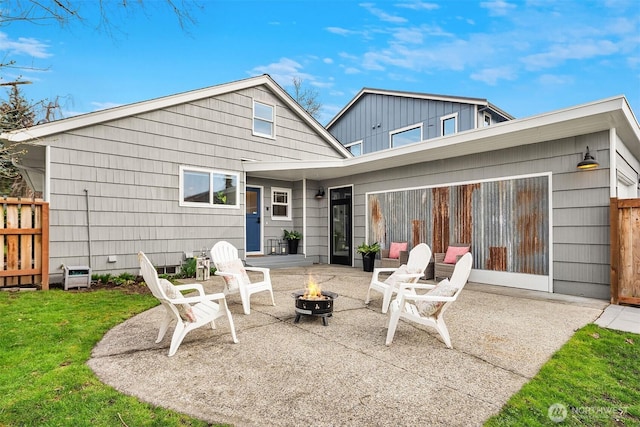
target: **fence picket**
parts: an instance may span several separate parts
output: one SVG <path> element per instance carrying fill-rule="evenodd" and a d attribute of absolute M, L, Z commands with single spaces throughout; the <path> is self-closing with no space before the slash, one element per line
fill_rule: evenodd
<path fill-rule="evenodd" d="M 31 285 L 39 286 L 44 290 L 49 289 L 48 258 L 49 239 L 48 220 L 48 203 L 41 200 L 23 201 L 21 199 L 5 198 L 3 202 L 3 217 L 0 223 L 0 238 L 4 251 L 3 261 L 0 265 L 0 287 Z"/>

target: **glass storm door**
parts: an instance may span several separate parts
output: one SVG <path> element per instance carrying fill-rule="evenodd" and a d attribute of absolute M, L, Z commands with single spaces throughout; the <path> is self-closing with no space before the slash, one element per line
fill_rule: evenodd
<path fill-rule="evenodd" d="M 330 244 L 330 263 L 352 266 L 352 226 L 351 221 L 352 201 L 351 197 L 352 187 L 344 187 L 330 190 L 330 208 L 331 212 L 330 225 L 330 233 L 331 237 Z"/>
<path fill-rule="evenodd" d="M 261 252 L 261 189 L 254 187 L 246 187 L 246 252 Z"/>

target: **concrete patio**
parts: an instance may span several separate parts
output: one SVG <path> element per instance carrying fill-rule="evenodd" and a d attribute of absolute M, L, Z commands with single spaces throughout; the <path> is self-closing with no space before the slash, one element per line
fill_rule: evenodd
<path fill-rule="evenodd" d="M 354 268 L 322 265 L 271 270 L 276 306 L 271 306 L 267 292 L 252 296 L 251 315 L 244 315 L 238 295 L 229 296 L 228 302 L 237 329 L 239 344 L 233 344 L 226 319 L 217 323 L 217 329 L 202 328 L 189 333 L 174 357 L 167 357 L 172 328 L 161 343 L 154 344 L 162 307 L 157 307 L 132 318 L 108 332 L 94 350 L 88 364 L 103 382 L 147 402 L 172 409 L 214 423 L 228 423 L 236 426 L 453 425 L 480 425 L 503 406 L 573 334 L 575 330 L 598 319 L 609 302 L 469 283 L 458 300 L 445 315 L 454 348 L 448 350 L 433 330 L 401 321 L 391 346 L 385 346 L 387 316 L 380 312 L 382 295 L 376 293 L 370 307 L 363 304 L 371 274 Z M 323 326 L 320 318 L 304 317 L 296 325 L 292 292 L 303 288 L 310 274 L 323 288 L 340 294 L 328 326 Z M 222 290 L 222 278 L 216 277 L 204 283 L 208 293 Z"/>

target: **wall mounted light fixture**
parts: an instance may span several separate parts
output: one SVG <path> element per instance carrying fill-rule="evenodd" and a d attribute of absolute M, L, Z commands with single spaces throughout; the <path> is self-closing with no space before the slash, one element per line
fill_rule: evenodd
<path fill-rule="evenodd" d="M 586 169 L 592 169 L 596 168 L 600 165 L 590 153 L 589 147 L 587 146 L 587 150 L 584 157 L 584 160 L 579 163 L 578 162 L 577 168 L 585 170 Z"/>
<path fill-rule="evenodd" d="M 321 199 L 324 198 L 325 194 L 323 187 L 320 187 L 315 195 L 316 200 L 317 199 Z"/>

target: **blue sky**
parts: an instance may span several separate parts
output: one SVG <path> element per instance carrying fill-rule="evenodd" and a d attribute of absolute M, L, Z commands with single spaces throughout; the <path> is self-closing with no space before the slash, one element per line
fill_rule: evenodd
<path fill-rule="evenodd" d="M 96 28 L 98 13 L 94 1 L 76 1 L 86 23 L 66 25 L 11 22 L 0 25 L 0 50 L 4 61 L 12 59 L 27 69 L 0 68 L 1 81 L 12 81 L 19 76 L 34 83 L 20 87 L 28 101 L 59 97 L 67 116 L 202 88 L 267 73 L 286 89 L 291 90 L 293 77 L 301 78 L 303 86 L 315 89 L 323 106 L 319 119 L 324 125 L 364 87 L 483 98 L 519 118 L 623 94 L 627 97 L 636 116 L 640 116 L 640 7 L 636 0 L 422 1 L 287 1 L 199 0 L 200 7 L 190 9 L 197 23 L 181 28 L 174 14 L 159 0 L 146 0 L 144 11 L 134 7 L 130 12 L 112 8 L 112 32 Z"/>

